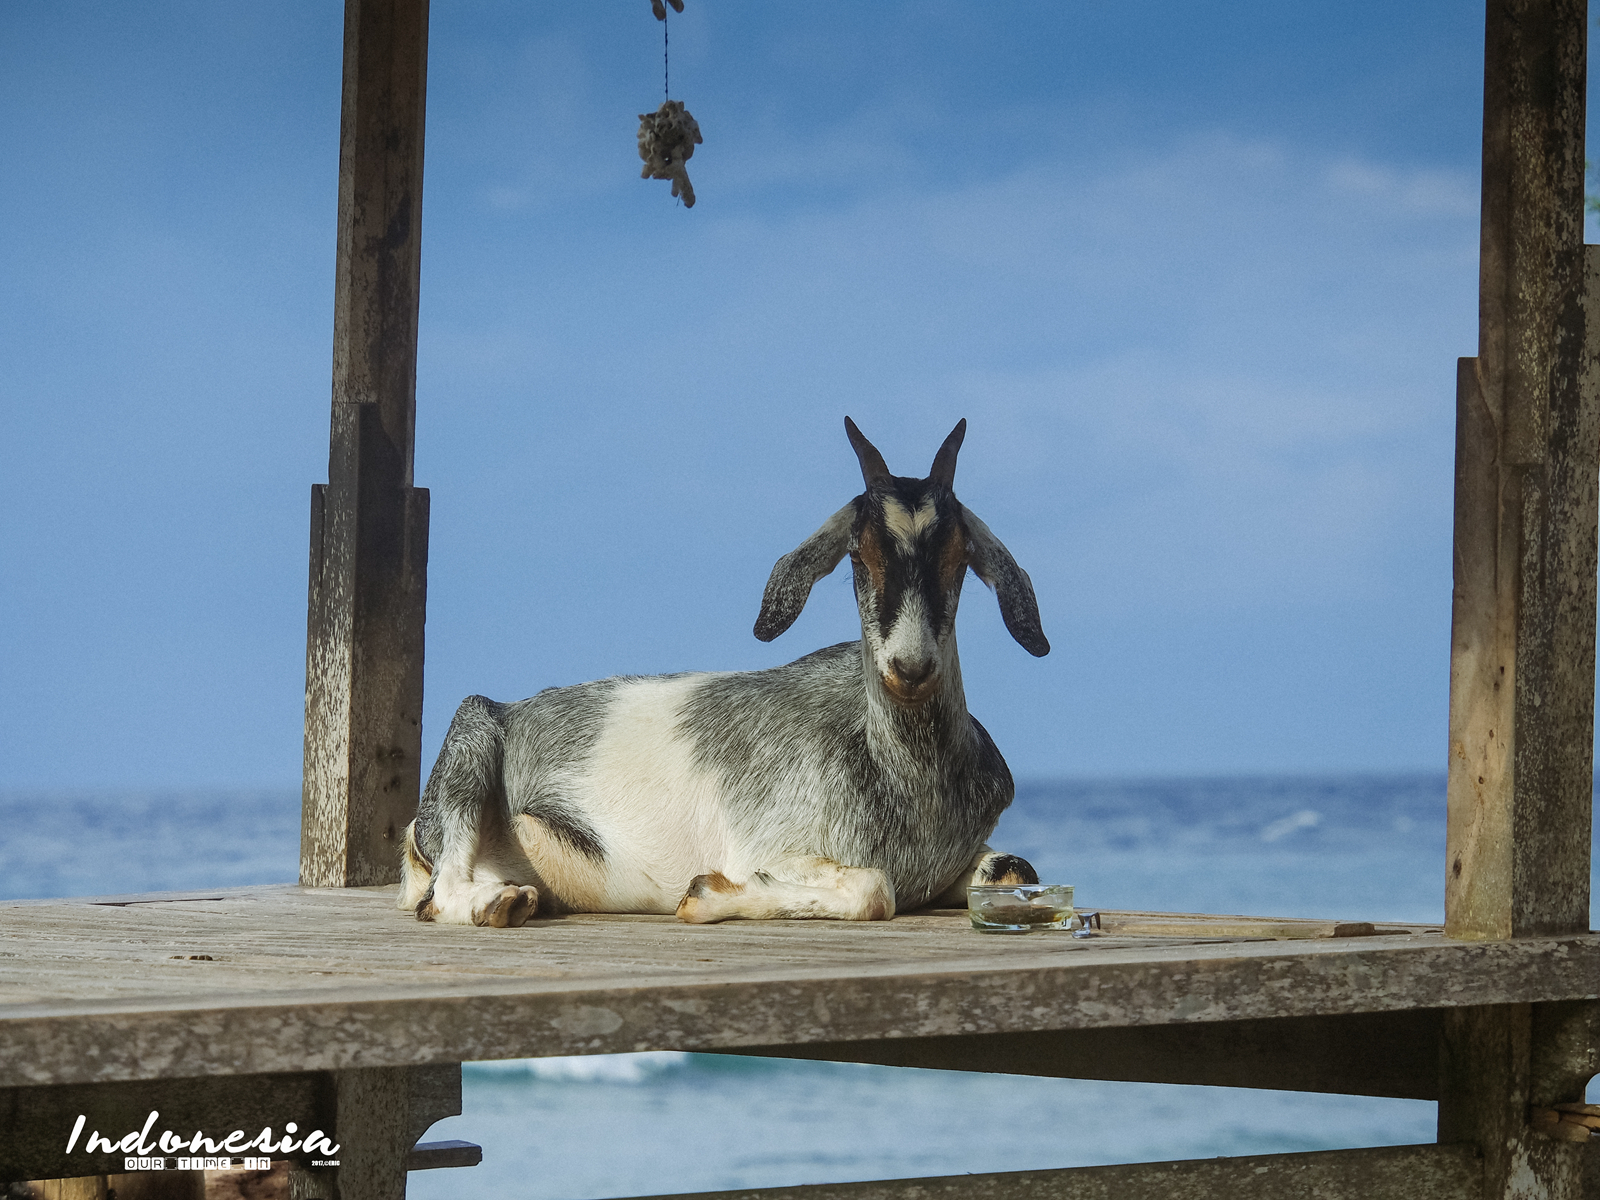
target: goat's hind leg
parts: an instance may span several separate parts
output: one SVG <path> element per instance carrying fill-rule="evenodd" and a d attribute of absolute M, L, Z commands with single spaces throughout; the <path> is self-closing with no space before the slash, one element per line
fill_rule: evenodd
<path fill-rule="evenodd" d="M 510 829 L 502 777 L 504 732 L 499 717 L 500 706 L 482 697 L 468 697 L 457 710 L 423 794 L 418 819 L 408 831 L 402 904 L 416 891 L 413 878 L 422 863 L 432 864 L 427 889 L 415 899 L 414 907 L 418 920 L 500 927 L 519 927 L 537 911 L 538 892 L 530 881 L 536 876 Z"/>
<path fill-rule="evenodd" d="M 397 898 L 397 908 L 416 912 L 430 893 L 434 865 L 421 850 L 417 840 L 420 817 L 407 825 L 402 842 L 401 871 L 401 884 Z"/>
<path fill-rule="evenodd" d="M 678 906 L 677 916 L 688 923 L 711 923 L 732 919 L 797 919 L 888 920 L 895 914 L 894 887 L 884 872 L 874 868 L 847 867 L 827 858 L 798 857 L 783 860 L 766 869 L 754 872 L 746 882 L 735 883 L 719 872 L 695 877 Z"/>
<path fill-rule="evenodd" d="M 415 908 L 419 920 L 453 924 L 468 924 L 500 928 L 520 927 L 538 911 L 538 891 L 534 885 L 520 881 L 535 878 L 531 865 L 515 846 L 515 841 L 500 830 L 484 830 L 470 859 L 443 862 L 433 877 L 430 889 Z"/>

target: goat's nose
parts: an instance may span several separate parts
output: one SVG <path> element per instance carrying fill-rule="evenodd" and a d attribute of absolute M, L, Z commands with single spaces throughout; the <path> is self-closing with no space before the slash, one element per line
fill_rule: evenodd
<path fill-rule="evenodd" d="M 897 657 L 890 660 L 890 667 L 900 682 L 908 688 L 916 688 L 928 680 L 933 675 L 934 665 L 932 659 L 912 664 Z"/>

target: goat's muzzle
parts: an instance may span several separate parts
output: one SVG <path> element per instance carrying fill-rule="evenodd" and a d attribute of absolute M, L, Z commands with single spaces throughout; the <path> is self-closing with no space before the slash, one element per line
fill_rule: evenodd
<path fill-rule="evenodd" d="M 937 689 L 939 680 L 936 661 L 930 660 L 917 664 L 909 664 L 896 657 L 891 660 L 882 676 L 885 688 L 893 699 L 905 705 L 917 706 L 930 699 Z"/>

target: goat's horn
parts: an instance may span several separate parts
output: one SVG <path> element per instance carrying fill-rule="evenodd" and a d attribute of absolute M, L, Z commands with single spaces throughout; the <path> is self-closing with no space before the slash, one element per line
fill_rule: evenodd
<path fill-rule="evenodd" d="M 952 489 L 958 453 L 964 439 L 966 428 L 966 419 L 962 418 L 945 440 L 936 455 L 929 473 L 929 481 Z"/>
<path fill-rule="evenodd" d="M 847 435 L 858 457 L 865 482 L 869 487 L 876 482 L 890 478 L 890 472 L 881 454 L 864 436 L 850 418 L 846 415 L 845 424 Z"/>

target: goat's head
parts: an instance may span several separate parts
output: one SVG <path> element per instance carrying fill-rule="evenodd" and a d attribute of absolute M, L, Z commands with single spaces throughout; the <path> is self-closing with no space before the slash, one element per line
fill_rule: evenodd
<path fill-rule="evenodd" d="M 988 527 L 957 500 L 952 490 L 956 461 L 967 423 L 963 418 L 942 445 L 925 480 L 891 475 L 881 454 L 846 417 L 846 430 L 860 463 L 867 490 L 833 515 L 817 532 L 776 564 L 769 580 L 754 633 L 762 641 L 772 641 L 797 619 L 815 582 L 832 571 L 847 553 L 851 559 L 865 642 L 886 692 L 902 705 L 920 705 L 936 693 L 950 648 L 961 588 L 968 567 L 995 590 L 1007 629 L 1031 655 L 1048 654 L 1030 579 Z"/>

